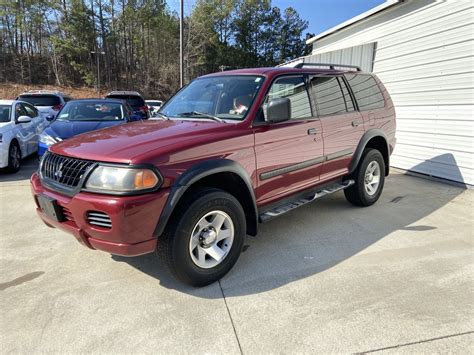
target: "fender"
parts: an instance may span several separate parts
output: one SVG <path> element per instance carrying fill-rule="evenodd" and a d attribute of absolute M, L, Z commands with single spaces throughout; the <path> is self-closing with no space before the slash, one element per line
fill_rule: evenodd
<path fill-rule="evenodd" d="M 162 235 L 173 211 L 176 207 L 182 197 L 191 185 L 203 178 L 218 173 L 228 172 L 237 174 L 244 182 L 251 196 L 253 207 L 252 217 L 255 218 L 255 226 L 258 220 L 256 200 L 253 187 L 250 178 L 244 168 L 236 162 L 228 159 L 212 159 L 196 164 L 183 173 L 175 182 L 171 188 L 170 194 L 161 215 L 154 233 L 155 237 Z M 256 235 L 256 231 L 251 230 L 249 234 Z"/>
<path fill-rule="evenodd" d="M 388 175 L 389 171 L 389 167 L 390 151 L 387 138 L 384 132 L 380 129 L 373 128 L 369 130 L 362 136 L 360 141 L 353 155 L 353 158 L 350 165 L 348 174 L 352 174 L 357 167 L 368 142 L 375 137 L 382 137 L 386 145 L 387 153 L 386 170 L 385 175 Z"/>

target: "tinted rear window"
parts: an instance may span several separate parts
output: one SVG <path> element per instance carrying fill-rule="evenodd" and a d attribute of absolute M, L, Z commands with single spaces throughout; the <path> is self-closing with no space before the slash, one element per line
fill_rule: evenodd
<path fill-rule="evenodd" d="M 109 95 L 108 98 L 112 98 L 117 99 L 126 100 L 127 103 L 131 106 L 135 108 L 143 106 L 145 106 L 145 102 L 144 99 L 139 96 L 127 95 Z"/>
<path fill-rule="evenodd" d="M 368 75 L 358 74 L 359 75 L 351 74 L 346 74 L 346 77 L 351 87 L 355 97 L 359 106 L 360 111 L 365 111 L 383 108 L 385 105 L 383 94 L 381 93 L 380 89 L 375 80 L 372 76 Z"/>
<path fill-rule="evenodd" d="M 60 99 L 60 98 L 54 95 L 20 95 L 19 98 L 21 100 L 29 103 L 35 106 L 54 106 L 59 105 L 61 104 Z"/>
<path fill-rule="evenodd" d="M 0 105 L 0 122 L 9 122 L 10 120 L 10 115 L 11 105 Z"/>
<path fill-rule="evenodd" d="M 315 77 L 311 79 L 311 88 L 316 100 L 320 116 L 339 114 L 347 112 L 345 100 L 337 77 L 326 77 L 322 76 L 320 77 Z"/>

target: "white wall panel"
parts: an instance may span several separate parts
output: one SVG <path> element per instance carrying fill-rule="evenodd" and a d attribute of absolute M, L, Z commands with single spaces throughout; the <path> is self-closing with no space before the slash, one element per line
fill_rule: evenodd
<path fill-rule="evenodd" d="M 313 63 L 322 63 L 345 64 L 350 64 L 359 66 L 362 70 L 367 71 L 372 71 L 373 67 L 373 59 L 375 47 L 375 43 L 368 43 L 366 44 L 352 47 L 336 51 L 325 53 L 312 55 L 308 57 L 304 62 Z"/>
<path fill-rule="evenodd" d="M 391 160 L 393 166 L 472 185 L 474 182 L 474 2 L 466 0 L 435 1 L 431 0 L 410 0 L 394 6 L 313 42 L 313 54 L 305 61 L 311 61 L 315 56 L 342 60 L 337 64 L 356 64 L 373 59 L 373 70 L 384 83 L 394 102 L 397 114 L 397 145 Z M 360 51 L 354 50 L 376 42 L 374 57 L 366 53 L 360 59 Z"/>
<path fill-rule="evenodd" d="M 397 120 L 397 130 L 399 133 L 404 132 L 412 132 L 421 134 L 426 133 L 443 135 L 447 135 L 467 137 L 472 137 L 474 133 L 474 121 L 470 120 L 447 120 L 425 119 L 405 119 L 398 117 Z"/>
<path fill-rule="evenodd" d="M 460 88 L 469 88 L 474 80 L 474 71 L 457 74 L 447 75 L 441 75 L 423 78 L 405 79 L 383 80 L 384 85 L 389 85 L 393 92 L 422 91 L 431 90 L 450 90 Z"/>

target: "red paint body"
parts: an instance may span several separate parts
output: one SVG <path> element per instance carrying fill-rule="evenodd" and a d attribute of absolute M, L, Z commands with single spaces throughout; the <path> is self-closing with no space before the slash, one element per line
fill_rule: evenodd
<path fill-rule="evenodd" d="M 260 174 L 277 169 L 348 149 L 354 152 L 364 132 L 372 127 L 382 129 L 387 138 L 391 152 L 395 143 L 395 113 L 392 102 L 383 85 L 377 80 L 384 94 L 386 104 L 384 109 L 368 112 L 354 112 L 338 115 L 254 126 L 254 119 L 274 78 L 281 75 L 302 74 L 334 74 L 335 70 L 320 70 L 285 68 L 260 68 L 218 73 L 211 75 L 262 75 L 265 80 L 244 121 L 236 123 L 222 123 L 205 120 L 197 121 L 188 120 L 144 121 L 121 125 L 77 136 L 55 145 L 50 148 L 53 153 L 76 158 L 102 162 L 133 164 L 147 163 L 156 166 L 164 178 L 164 183 L 157 192 L 134 196 L 114 196 L 80 192 L 72 197 L 65 196 L 42 185 L 39 176 L 35 173 L 31 179 L 33 195 L 44 194 L 57 200 L 59 204 L 71 212 L 74 222 L 54 222 L 37 209 L 39 215 L 46 224 L 59 228 L 74 235 L 80 242 L 90 248 L 102 250 L 115 254 L 133 256 L 155 251 L 158 236 L 153 234 L 174 181 L 184 172 L 198 163 L 206 160 L 224 158 L 237 162 L 247 172 L 253 186 L 258 208 L 294 193 L 341 177 L 347 173 L 353 156 L 349 155 L 264 180 L 260 180 Z M 109 230 L 89 225 L 84 214 L 90 210 L 104 211 L 111 217 L 113 227 Z M 307 131 L 312 128 L 317 128 L 317 135 L 308 135 Z M 350 126 L 355 119 L 363 123 L 357 127 Z"/>

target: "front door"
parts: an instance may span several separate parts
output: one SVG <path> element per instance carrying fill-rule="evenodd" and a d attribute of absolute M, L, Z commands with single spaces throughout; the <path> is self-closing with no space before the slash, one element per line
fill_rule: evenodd
<path fill-rule="evenodd" d="M 321 170 L 321 181 L 327 181 L 338 177 L 347 174 L 352 157 L 362 136 L 365 132 L 364 127 L 363 117 L 356 109 L 343 77 L 331 75 L 313 76 L 310 81 L 312 95 L 315 100 L 323 130 L 324 150 L 325 162 Z"/>
<path fill-rule="evenodd" d="M 313 113 L 307 90 L 306 79 L 303 75 L 278 77 L 272 85 L 261 109 L 264 120 L 266 113 L 266 106 L 271 99 L 278 98 L 289 98 L 291 103 L 291 115 L 286 122 L 274 123 L 258 122 L 254 125 L 257 172 L 257 183 L 256 196 L 258 205 L 264 205 L 284 196 L 313 185 L 318 182 L 323 159 L 323 147 L 321 122 Z"/>
<path fill-rule="evenodd" d="M 31 105 L 26 103 L 22 103 L 23 108 L 27 116 L 31 117 L 31 124 L 30 129 L 34 134 L 30 136 L 30 138 L 27 143 L 28 147 L 28 154 L 30 154 L 37 151 L 38 147 L 39 134 L 44 128 L 44 122 L 47 122 L 39 113 L 35 107 Z"/>

